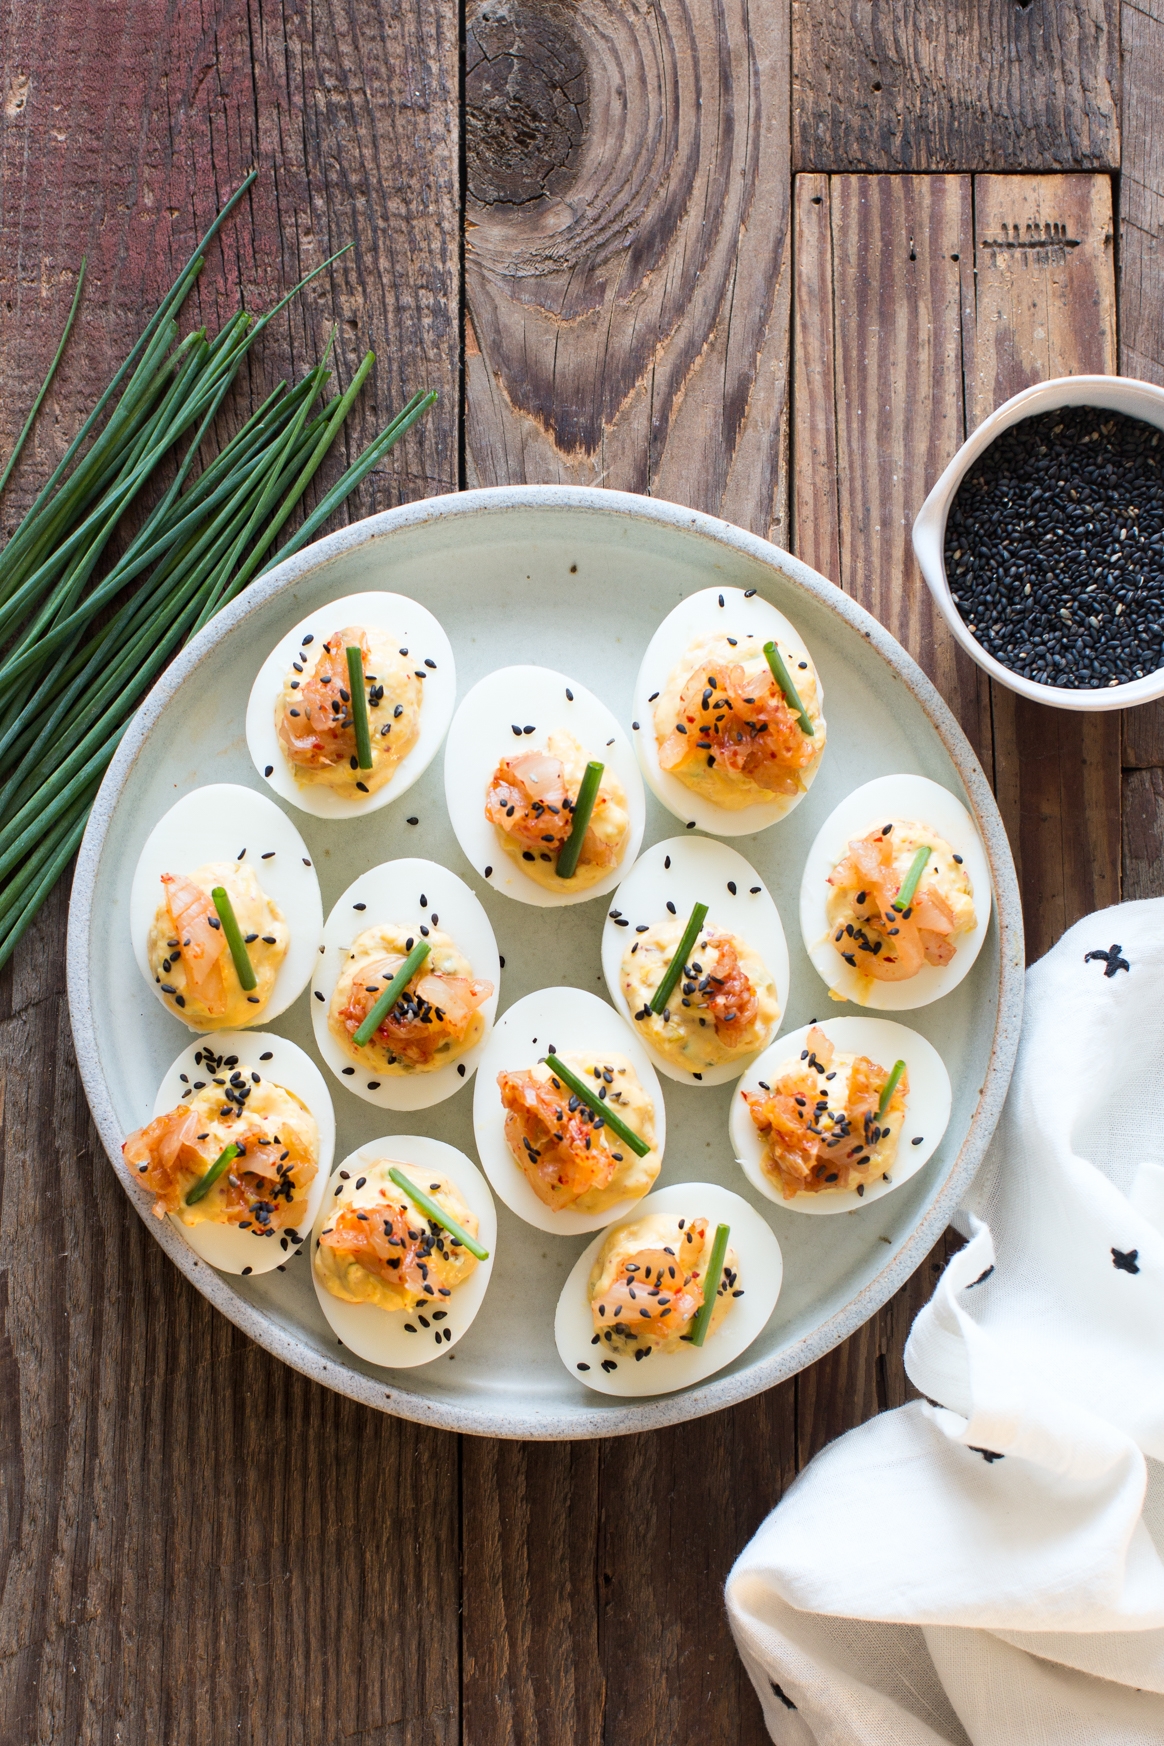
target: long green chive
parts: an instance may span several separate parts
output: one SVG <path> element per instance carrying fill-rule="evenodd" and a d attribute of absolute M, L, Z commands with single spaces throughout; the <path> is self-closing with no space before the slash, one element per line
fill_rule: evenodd
<path fill-rule="evenodd" d="M 570 834 L 559 852 L 556 869 L 557 876 L 564 879 L 573 877 L 576 871 L 586 833 L 597 797 L 604 769 L 602 762 L 590 761 L 586 767 L 573 810 Z"/>
<path fill-rule="evenodd" d="M 881 1092 L 878 1107 L 878 1117 L 882 1117 L 886 1112 L 902 1075 L 906 1068 L 906 1062 L 900 1058 L 895 1064 Z"/>
<path fill-rule="evenodd" d="M 237 311 L 212 339 L 201 329 L 178 342 L 176 316 L 204 266 L 205 248 L 256 179 L 253 171 L 223 208 L 0 554 L 0 967 L 7 961 L 74 851 L 101 777 L 145 692 L 179 648 L 256 574 L 301 548 L 435 400 L 435 393 L 416 393 L 333 486 L 272 560 L 267 554 L 330 446 L 370 370 L 374 354 L 366 354 L 345 394 L 312 413 L 327 375 L 321 364 L 297 385 L 280 384 L 213 459 L 196 469 L 202 445 L 252 343 L 291 298 L 331 263 L 326 260 L 263 316 Z M 158 465 L 180 440 L 184 445 L 166 489 L 96 584 L 97 565 Z"/>
<path fill-rule="evenodd" d="M 814 727 L 779 651 L 774 642 L 770 641 L 764 645 L 763 651 L 771 671 L 786 699 L 790 708 L 798 714 L 800 727 L 806 736 L 815 737 Z"/>
<path fill-rule="evenodd" d="M 370 770 L 373 764 L 362 652 L 358 646 L 347 646 L 346 651 L 353 723 L 357 750 L 358 767 L 363 770 Z"/>
<path fill-rule="evenodd" d="M 412 1182 L 398 1167 L 394 1166 L 389 1170 L 389 1175 L 394 1184 L 425 1213 L 426 1217 L 445 1230 L 479 1260 L 487 1260 L 490 1253 L 429 1195 Z"/>
<path fill-rule="evenodd" d="M 586 1082 L 566 1067 L 556 1055 L 551 1054 L 544 1058 L 552 1073 L 558 1077 L 569 1090 L 595 1113 L 602 1117 L 605 1123 L 618 1138 L 640 1157 L 646 1156 L 651 1150 L 649 1144 L 628 1125 L 600 1096 L 597 1089 L 591 1089 Z"/>
<path fill-rule="evenodd" d="M 730 1229 L 729 1225 L 721 1223 L 717 1227 L 707 1269 L 702 1283 L 703 1301 L 691 1324 L 689 1338 L 692 1345 L 702 1348 L 710 1323 L 726 1256 Z"/>
<path fill-rule="evenodd" d="M 240 1147 L 232 1142 L 223 1150 L 215 1161 L 200 1179 L 191 1188 L 185 1198 L 185 1205 L 191 1206 L 202 1200 L 209 1191 L 225 1172 L 230 1164 L 240 1153 Z"/>
<path fill-rule="evenodd" d="M 681 975 L 708 913 L 708 906 L 698 902 L 694 907 L 678 946 L 650 1002 L 650 1010 L 657 1015 L 662 1014 Z"/>
<path fill-rule="evenodd" d="M 59 344 L 31 409 L 14 445 L 8 461 L 0 478 L 0 496 L 4 491 L 51 384 L 62 357 L 73 326 L 79 305 L 87 267 L 87 256 L 82 256 L 73 298 Z"/>
<path fill-rule="evenodd" d="M 252 991 L 257 985 L 257 979 L 229 895 L 223 886 L 212 888 L 211 897 L 231 954 L 242 988 L 246 991 Z"/>
<path fill-rule="evenodd" d="M 431 948 L 429 941 L 423 940 L 413 946 L 385 989 L 355 1032 L 353 1039 L 357 1046 L 364 1047 L 373 1036 L 403 992 L 412 976 L 429 955 Z"/>
<path fill-rule="evenodd" d="M 928 844 L 918 848 L 893 905 L 894 910 L 901 912 L 908 908 L 913 899 L 921 876 L 924 871 L 932 850 Z"/>

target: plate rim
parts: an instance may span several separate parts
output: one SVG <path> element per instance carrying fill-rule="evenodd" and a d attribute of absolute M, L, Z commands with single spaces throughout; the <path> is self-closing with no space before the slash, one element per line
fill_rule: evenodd
<path fill-rule="evenodd" d="M 712 515 L 657 498 L 575 485 L 516 485 L 442 494 L 365 517 L 309 545 L 255 581 L 205 626 L 158 678 L 119 744 L 93 805 L 76 863 L 69 912 L 66 959 L 69 1008 L 79 1073 L 102 1144 L 133 1206 L 171 1260 L 199 1292 L 247 1336 L 300 1373 L 368 1406 L 438 1429 L 511 1439 L 572 1440 L 638 1433 L 703 1417 L 753 1397 L 798 1373 L 863 1325 L 912 1274 L 941 1234 L 983 1158 L 1003 1108 L 1020 1039 L 1025 971 L 1021 903 L 1015 867 L 998 805 L 970 743 L 937 689 L 900 643 L 868 611 L 809 565 L 762 537 Z M 325 565 L 371 541 L 454 517 L 540 509 L 581 511 L 662 524 L 775 569 L 863 638 L 916 699 L 955 766 L 984 845 L 994 882 L 999 936 L 998 1009 L 983 1083 L 967 1134 L 931 1206 L 882 1268 L 835 1313 L 780 1351 L 748 1368 L 712 1378 L 696 1389 L 626 1407 L 525 1408 L 519 1416 L 502 1404 L 434 1399 L 337 1364 L 303 1343 L 260 1306 L 250 1303 L 190 1250 L 180 1235 L 151 1217 L 147 1197 L 131 1179 L 121 1159 L 122 1133 L 101 1070 L 89 974 L 89 952 L 96 878 L 111 820 L 151 731 L 186 678 L 251 614 Z"/>

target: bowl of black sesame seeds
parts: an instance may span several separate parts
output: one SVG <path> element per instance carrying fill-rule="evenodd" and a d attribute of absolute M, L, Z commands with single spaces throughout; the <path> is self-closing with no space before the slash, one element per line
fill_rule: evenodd
<path fill-rule="evenodd" d="M 966 442 L 933 487 L 914 524 L 912 542 L 926 582 L 955 639 L 994 679 L 1034 701 L 1077 710 L 1109 710 L 1164 696 L 1164 388 L 1120 377 L 1081 376 L 1059 379 L 1022 391 L 991 414 Z"/>

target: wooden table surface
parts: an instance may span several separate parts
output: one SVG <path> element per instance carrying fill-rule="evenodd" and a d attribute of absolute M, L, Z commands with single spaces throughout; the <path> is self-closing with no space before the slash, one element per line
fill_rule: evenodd
<path fill-rule="evenodd" d="M 215 323 L 240 293 L 257 308 L 347 240 L 356 247 L 304 294 L 251 362 L 245 400 L 316 357 L 335 318 L 342 379 L 369 342 L 380 358 L 350 430 L 353 448 L 418 384 L 440 389 L 440 406 L 348 505 L 352 517 L 459 486 L 557 479 L 648 492 L 722 515 L 797 551 L 870 607 L 923 662 L 956 711 L 993 781 L 1019 863 L 1032 958 L 1090 908 L 1164 891 L 1164 716 L 1044 712 L 987 683 L 936 623 L 908 548 L 911 517 L 964 434 L 1017 388 L 1053 374 L 1117 370 L 1164 382 L 1164 5 L 1161 0 L 726 0 L 276 0 L 4 0 L 0 454 L 6 454 L 57 339 L 83 251 L 90 275 L 79 329 L 2 516 L 6 534 L 221 200 L 254 162 L 262 178 L 202 277 L 192 315 Z M 281 1366 L 214 1314 L 168 1264 L 125 1200 L 97 1143 L 74 1066 L 64 986 L 65 882 L 0 980 L 3 1148 L 0 1271 L 0 1746 L 102 1742 L 525 1746 L 756 1746 L 764 1727 L 724 1622 L 719 1588 L 735 1554 L 799 1469 L 828 1439 L 909 1395 L 900 1351 L 946 1245 L 861 1332 L 794 1380 L 728 1413 L 643 1437 L 554 1446 L 454 1438 L 358 1408 Z"/>

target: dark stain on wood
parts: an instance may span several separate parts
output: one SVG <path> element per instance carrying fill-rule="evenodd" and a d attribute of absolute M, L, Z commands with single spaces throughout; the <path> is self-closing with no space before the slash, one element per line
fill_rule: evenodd
<path fill-rule="evenodd" d="M 532 7 L 515 0 L 492 0 L 475 17 L 466 35 L 465 112 L 466 183 L 469 197 L 479 205 L 520 204 L 566 192 L 573 177 L 573 166 L 587 129 L 588 109 L 585 61 L 563 9 Z"/>

